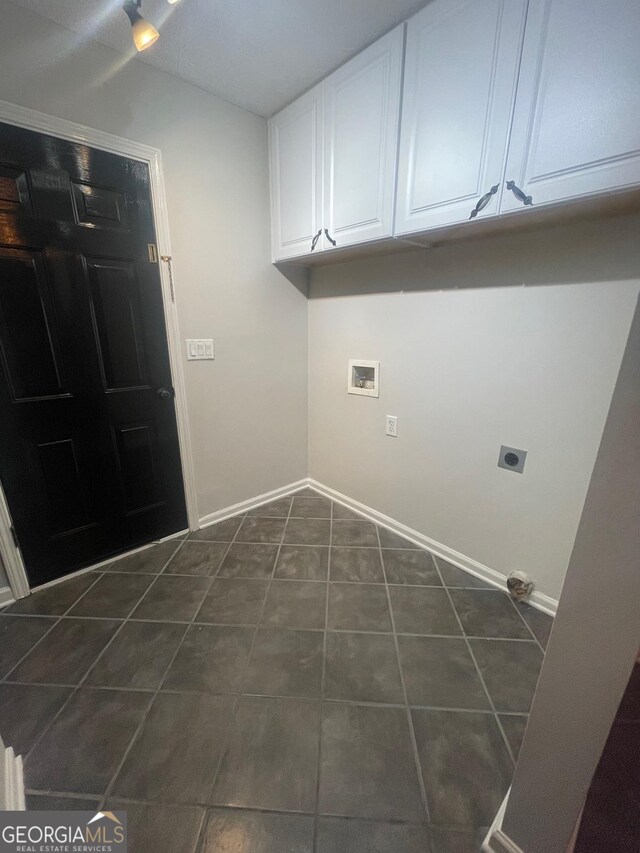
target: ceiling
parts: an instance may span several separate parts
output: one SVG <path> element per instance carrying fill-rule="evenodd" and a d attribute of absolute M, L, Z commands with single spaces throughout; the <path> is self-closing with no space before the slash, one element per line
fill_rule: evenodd
<path fill-rule="evenodd" d="M 137 59 L 222 97 L 229 101 L 263 116 L 270 116 L 387 31 L 425 5 L 426 0 L 183 0 L 172 6 L 165 0 L 143 0 L 144 16 L 161 31 L 161 39 Z M 66 27 L 126 54 L 133 54 L 129 23 L 122 9 L 122 0 L 13 0 L 19 5 L 45 16 Z"/>

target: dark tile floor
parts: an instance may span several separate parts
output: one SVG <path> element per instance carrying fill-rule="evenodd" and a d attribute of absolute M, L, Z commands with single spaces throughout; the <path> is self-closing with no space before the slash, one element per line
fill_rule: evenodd
<path fill-rule="evenodd" d="M 479 850 L 484 828 L 491 822 L 511 781 L 552 619 L 525 605 L 515 606 L 507 595 L 308 489 L 179 539 L 161 544 L 32 595 L 0 613 L 0 733 L 24 757 L 29 808 L 127 808 L 132 851 L 179 853 L 468 853 Z"/>

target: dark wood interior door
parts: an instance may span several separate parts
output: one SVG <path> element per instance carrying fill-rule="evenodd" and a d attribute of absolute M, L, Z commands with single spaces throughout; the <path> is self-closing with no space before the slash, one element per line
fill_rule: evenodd
<path fill-rule="evenodd" d="M 0 476 L 32 587 L 188 526 L 158 263 L 150 259 L 149 244 L 156 245 L 147 164 L 34 132 L 0 123 Z"/>

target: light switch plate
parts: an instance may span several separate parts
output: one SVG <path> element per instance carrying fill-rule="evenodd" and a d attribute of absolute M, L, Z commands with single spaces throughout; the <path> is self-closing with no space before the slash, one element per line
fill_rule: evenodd
<path fill-rule="evenodd" d="M 186 339 L 187 360 L 211 360 L 215 359 L 214 348 L 212 339 Z"/>

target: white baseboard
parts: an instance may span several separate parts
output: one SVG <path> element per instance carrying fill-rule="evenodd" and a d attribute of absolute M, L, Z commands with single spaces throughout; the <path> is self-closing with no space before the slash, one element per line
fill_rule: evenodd
<path fill-rule="evenodd" d="M 199 519 L 199 524 L 200 528 L 206 527 L 258 507 L 279 497 L 284 497 L 294 493 L 308 486 L 311 482 L 306 478 L 301 480 L 227 507 L 215 512 L 206 515 Z"/>
<path fill-rule="evenodd" d="M 0 811 L 22 811 L 26 809 L 24 789 L 23 768 L 22 756 L 15 756 L 13 748 L 9 747 L 4 748 L 0 739 L 0 774 Z"/>
<path fill-rule="evenodd" d="M 404 537 L 420 547 L 424 548 L 474 576 L 496 587 L 506 591 L 506 575 L 488 567 L 421 533 L 313 479 L 309 478 L 306 485 L 368 519 Z M 558 601 L 536 590 L 526 602 L 552 616 L 556 613 Z"/>
<path fill-rule="evenodd" d="M 11 589 L 8 585 L 4 587 L 0 587 L 0 607 L 3 607 L 14 602 L 14 597 Z"/>

